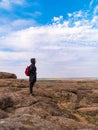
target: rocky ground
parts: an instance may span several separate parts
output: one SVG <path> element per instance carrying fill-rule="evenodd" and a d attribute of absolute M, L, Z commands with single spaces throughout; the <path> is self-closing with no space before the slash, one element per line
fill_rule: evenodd
<path fill-rule="evenodd" d="M 6 74 L 2 73 L 0 78 L 0 130 L 98 130 L 98 80 L 96 79 L 87 80 L 87 79 L 83 80 L 79 79 L 75 80 L 71 80 L 47 81 L 37 81 L 37 82 L 34 87 L 35 96 L 30 96 L 29 91 L 29 84 L 28 80 L 18 79 L 17 79 L 15 75 L 11 75 L 7 73 L 7 77 Z M 2 74 L 3 74 L 3 78 L 2 79 Z"/>

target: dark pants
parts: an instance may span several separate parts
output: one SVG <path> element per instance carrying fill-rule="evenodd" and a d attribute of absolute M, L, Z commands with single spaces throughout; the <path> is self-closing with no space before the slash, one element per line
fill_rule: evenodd
<path fill-rule="evenodd" d="M 34 82 L 30 82 L 30 92 L 32 95 L 33 89 L 33 87 L 35 83 L 35 80 Z"/>

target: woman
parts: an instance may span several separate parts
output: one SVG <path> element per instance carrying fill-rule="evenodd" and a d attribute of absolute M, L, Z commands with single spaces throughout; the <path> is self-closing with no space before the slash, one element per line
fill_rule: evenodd
<path fill-rule="evenodd" d="M 33 87 L 36 81 L 36 68 L 35 63 L 36 65 L 36 59 L 35 58 L 31 58 L 30 72 L 29 80 L 30 84 L 30 95 L 33 96 L 34 96 L 33 89 Z"/>

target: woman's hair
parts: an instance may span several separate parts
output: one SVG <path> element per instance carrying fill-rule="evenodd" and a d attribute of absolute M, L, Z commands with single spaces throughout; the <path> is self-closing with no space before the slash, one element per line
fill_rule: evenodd
<path fill-rule="evenodd" d="M 36 60 L 35 58 L 31 58 L 31 63 L 34 64 L 35 64 Z"/>

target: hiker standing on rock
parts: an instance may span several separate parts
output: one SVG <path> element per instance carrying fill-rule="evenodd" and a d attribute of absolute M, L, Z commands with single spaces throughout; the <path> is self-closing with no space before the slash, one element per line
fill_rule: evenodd
<path fill-rule="evenodd" d="M 30 73 L 29 77 L 30 87 L 30 95 L 33 96 L 34 96 L 33 89 L 33 87 L 36 81 L 36 68 L 35 63 L 36 65 L 36 59 L 35 58 L 31 58 L 31 63 L 30 68 L 29 72 L 30 70 L 29 74 Z"/>

